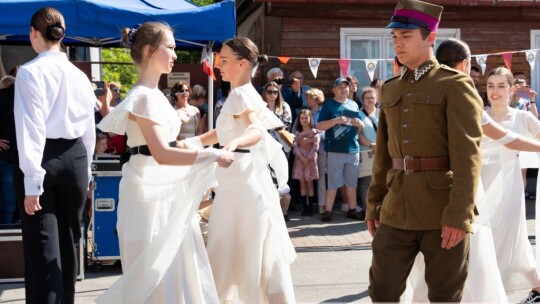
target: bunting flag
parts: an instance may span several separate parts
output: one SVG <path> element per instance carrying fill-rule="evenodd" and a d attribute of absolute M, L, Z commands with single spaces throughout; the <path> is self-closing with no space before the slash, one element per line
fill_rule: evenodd
<path fill-rule="evenodd" d="M 365 60 L 366 68 L 367 69 L 370 79 L 370 81 L 373 81 L 374 75 L 375 70 L 377 66 L 378 60 L 374 59 L 367 59 Z"/>
<path fill-rule="evenodd" d="M 506 66 L 508 69 L 508 70 L 512 71 L 511 67 L 512 65 L 512 52 L 506 52 L 501 54 Z"/>
<path fill-rule="evenodd" d="M 321 58 L 307 58 L 308 60 L 309 65 L 312 73 L 315 79 L 316 77 L 317 79 L 317 74 L 318 68 L 320 64 Z"/>
<path fill-rule="evenodd" d="M 342 77 L 346 77 L 348 76 L 350 64 L 351 60 L 350 59 L 346 59 L 342 58 L 338 60 L 338 63 L 341 71 Z"/>
<path fill-rule="evenodd" d="M 287 64 L 290 59 L 292 58 L 288 57 L 280 56 L 278 57 L 277 57 L 280 61 L 281 62 L 284 64 Z"/>
<path fill-rule="evenodd" d="M 215 53 L 214 68 L 217 68 L 217 66 L 220 61 L 220 53 Z"/>
<path fill-rule="evenodd" d="M 205 59 L 202 64 L 202 68 L 204 73 L 211 77 L 212 77 L 213 80 L 216 81 L 216 78 L 212 67 L 211 67 L 208 59 Z"/>
<path fill-rule="evenodd" d="M 537 50 L 528 50 L 524 53 L 526 53 L 526 58 L 530 65 L 531 69 L 531 71 L 534 70 L 536 58 Z"/>
<path fill-rule="evenodd" d="M 485 74 L 486 64 L 487 58 L 487 54 L 483 54 L 485 55 L 476 55 L 475 58 L 478 65 L 480 65 L 480 66 L 482 70 L 482 74 Z"/>

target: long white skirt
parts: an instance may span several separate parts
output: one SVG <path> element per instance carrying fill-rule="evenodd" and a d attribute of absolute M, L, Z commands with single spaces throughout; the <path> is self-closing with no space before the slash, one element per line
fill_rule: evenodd
<path fill-rule="evenodd" d="M 123 168 L 119 196 L 118 219 L 117 228 L 118 232 L 123 275 L 107 292 L 97 299 L 97 303 L 196 303 L 219 303 L 208 259 L 195 213 L 204 192 L 211 187 L 215 186 L 214 165 L 201 165 L 186 167 L 160 166 L 150 157 L 135 155 Z"/>
<path fill-rule="evenodd" d="M 226 169 L 217 168 L 217 178 L 219 183 L 209 221 L 207 248 L 219 297 L 221 303 L 247 303 L 251 304 L 262 303 L 295 303 L 294 293 L 290 270 L 290 265 L 296 257 L 280 208 L 278 193 L 272 182 L 269 171 L 265 165 L 260 172 L 255 172 L 251 153 L 236 153 L 234 163 Z"/>

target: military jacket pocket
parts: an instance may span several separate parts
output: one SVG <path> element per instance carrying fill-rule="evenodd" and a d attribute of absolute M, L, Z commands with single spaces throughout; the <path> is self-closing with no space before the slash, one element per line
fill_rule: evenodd
<path fill-rule="evenodd" d="M 422 128 L 439 128 L 446 125 L 445 105 L 444 100 L 444 94 L 433 92 L 428 93 L 418 93 L 414 95 L 412 113 L 414 124 Z"/>
<path fill-rule="evenodd" d="M 452 188 L 452 184 L 453 176 L 452 171 L 431 171 L 427 172 L 427 177 L 428 185 L 429 185 L 431 189 L 438 190 L 449 190 Z"/>
<path fill-rule="evenodd" d="M 402 97 L 398 94 L 390 94 L 387 98 L 383 99 L 380 106 L 382 110 L 385 113 L 387 125 L 389 130 L 395 131 L 399 128 L 399 124 L 400 110 L 399 103 Z"/>

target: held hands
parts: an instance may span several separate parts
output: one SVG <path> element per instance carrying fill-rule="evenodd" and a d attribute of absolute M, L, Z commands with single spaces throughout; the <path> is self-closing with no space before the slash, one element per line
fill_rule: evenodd
<path fill-rule="evenodd" d="M 460 243 L 464 238 L 466 234 L 467 233 L 463 230 L 443 225 L 442 228 L 441 239 L 442 237 L 441 247 L 443 248 L 450 249 L 454 247 Z"/>
<path fill-rule="evenodd" d="M 34 215 L 35 213 L 36 212 L 42 209 L 42 208 L 39 202 L 39 196 L 25 196 L 24 203 L 25 212 L 29 215 Z"/>
<path fill-rule="evenodd" d="M 217 160 L 218 166 L 222 168 L 226 168 L 230 166 L 233 163 L 234 159 L 234 153 L 233 153 L 229 151 L 220 150 L 220 155 L 219 155 Z"/>

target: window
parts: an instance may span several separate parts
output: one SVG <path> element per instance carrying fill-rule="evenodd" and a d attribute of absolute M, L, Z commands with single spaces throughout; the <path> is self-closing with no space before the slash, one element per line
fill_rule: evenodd
<path fill-rule="evenodd" d="M 540 51 L 537 51 L 535 64 L 534 66 L 534 70 L 531 70 L 531 77 L 530 82 L 531 88 L 538 92 L 540 88 L 540 73 L 539 75 L 538 71 L 540 68 L 540 60 L 538 56 L 540 55 Z M 539 49 L 540 47 L 540 30 L 531 30 L 531 49 Z M 537 96 L 536 101 L 537 107 L 540 106 L 540 102 L 538 97 Z"/>
<path fill-rule="evenodd" d="M 373 77 L 385 80 L 393 76 L 393 59 L 395 55 L 393 48 L 391 35 L 389 29 L 357 28 L 341 28 L 340 35 L 340 40 L 341 58 L 360 59 L 385 59 L 384 61 L 379 60 Z M 364 61 L 360 60 L 352 60 L 350 67 L 350 74 L 356 77 L 359 81 L 359 88 L 369 86 L 371 81 Z M 437 40 L 435 49 L 441 41 L 451 37 L 460 39 L 460 29 L 439 29 L 437 33 Z"/>

